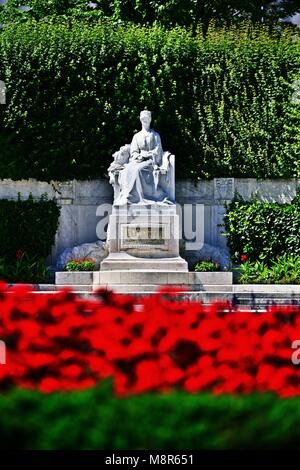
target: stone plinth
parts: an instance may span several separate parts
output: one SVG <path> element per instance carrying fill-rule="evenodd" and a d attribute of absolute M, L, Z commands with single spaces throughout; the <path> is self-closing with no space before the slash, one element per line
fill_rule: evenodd
<path fill-rule="evenodd" d="M 147 272 L 168 271 L 172 271 L 188 272 L 188 263 L 180 257 L 168 258 L 141 258 L 124 253 L 111 253 L 106 259 L 102 261 L 101 266 L 101 272 L 106 271 L 124 271 L 141 270 L 144 272 L 149 271 Z"/>
<path fill-rule="evenodd" d="M 76 286 L 77 289 L 85 285 L 90 290 L 95 290 L 101 287 L 112 289 L 116 292 L 128 293 L 147 292 L 156 292 L 162 285 L 177 286 L 182 288 L 186 291 L 200 291 L 211 290 L 224 291 L 232 287 L 233 277 L 231 272 L 201 272 L 203 273 L 165 270 L 158 271 L 141 269 L 142 270 L 117 270 L 88 272 L 84 273 L 76 272 L 56 272 L 56 286 Z"/>
<path fill-rule="evenodd" d="M 126 207 L 114 208 L 109 220 L 108 241 L 109 255 L 101 264 L 101 270 L 119 270 L 188 271 L 188 263 L 179 256 L 179 246 L 180 232 L 179 217 L 176 212 L 176 205 L 165 205 L 157 203 L 149 205 L 130 205 Z"/>
<path fill-rule="evenodd" d="M 204 285 L 228 285 L 232 285 L 233 279 L 231 272 L 207 272 L 203 273 L 189 272 L 160 271 L 160 272 L 142 270 L 142 271 L 135 270 L 135 271 L 126 272 L 122 271 L 101 271 L 98 273 L 94 273 L 94 277 L 93 281 L 94 285 L 105 285 L 113 288 L 119 285 L 151 286 L 155 286 L 156 289 L 162 285 L 185 286 L 186 288 L 193 289 L 198 288 Z"/>

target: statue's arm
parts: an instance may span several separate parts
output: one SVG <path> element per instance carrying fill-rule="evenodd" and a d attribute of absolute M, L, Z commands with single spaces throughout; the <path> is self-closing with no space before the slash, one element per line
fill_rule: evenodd
<path fill-rule="evenodd" d="M 162 145 L 160 136 L 157 132 L 155 135 L 155 141 L 156 145 L 154 149 L 151 152 L 153 156 L 156 163 L 157 168 L 158 167 L 161 165 L 163 153 Z"/>
<path fill-rule="evenodd" d="M 133 160 L 137 160 L 140 156 L 140 151 L 136 136 L 134 136 L 130 147 L 130 159 Z"/>
<path fill-rule="evenodd" d="M 156 155 L 160 157 L 162 156 L 163 152 L 161 139 L 159 134 L 157 132 L 156 134 L 156 146 L 154 150 Z"/>
<path fill-rule="evenodd" d="M 161 139 L 159 134 L 157 135 L 158 137 L 158 147 L 161 154 L 163 154 L 163 151 Z"/>

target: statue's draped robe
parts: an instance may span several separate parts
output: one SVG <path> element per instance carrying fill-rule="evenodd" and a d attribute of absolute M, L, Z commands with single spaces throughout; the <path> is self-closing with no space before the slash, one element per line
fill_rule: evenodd
<path fill-rule="evenodd" d="M 121 189 L 119 196 L 115 202 L 115 205 L 122 205 L 136 203 L 150 204 L 156 201 L 161 201 L 164 197 L 163 192 L 158 183 L 158 171 L 154 166 L 160 166 L 162 162 L 163 151 L 160 136 L 158 133 L 151 129 L 147 131 L 143 129 L 134 135 L 130 149 L 130 161 L 120 173 L 119 182 Z M 143 156 L 143 152 L 149 151 L 153 151 L 153 159 L 138 161 L 141 156 Z"/>

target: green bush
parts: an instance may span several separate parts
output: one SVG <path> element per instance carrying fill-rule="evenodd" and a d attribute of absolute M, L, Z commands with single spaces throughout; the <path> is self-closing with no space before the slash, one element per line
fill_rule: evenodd
<path fill-rule="evenodd" d="M 0 258 L 0 279 L 12 283 L 18 282 L 27 283 L 48 283 L 50 274 L 45 266 L 44 259 L 39 258 L 36 256 L 30 257 L 24 252 L 19 260 L 18 258 L 16 261 L 10 261 L 4 258 Z"/>
<path fill-rule="evenodd" d="M 256 199 L 249 202 L 243 201 L 240 197 L 236 197 L 228 207 L 228 211 L 225 216 L 225 230 L 228 246 L 230 250 L 233 262 L 240 263 L 242 255 L 246 255 L 249 262 L 261 260 L 269 267 L 275 258 L 287 254 L 291 256 L 300 255 L 300 192 L 290 204 L 268 203 L 262 202 Z"/>
<path fill-rule="evenodd" d="M 201 33 L 194 37 L 190 32 L 180 28 L 166 30 L 161 27 L 117 26 L 107 21 L 94 25 L 62 19 L 60 23 L 37 22 L 31 21 L 5 28 L 0 32 L 0 79 L 5 81 L 7 88 L 7 106 L 0 106 L 0 178 L 10 177 L 14 179 L 34 177 L 41 180 L 103 177 L 110 162 L 112 153 L 129 140 L 140 127 L 138 116 L 141 109 L 146 108 L 153 110 L 154 126 L 162 135 L 164 148 L 176 153 L 177 178 L 210 178 L 219 176 L 272 178 L 300 176 L 299 155 L 300 118 L 299 105 L 292 101 L 294 79 L 299 79 L 300 45 L 296 32 L 272 33 L 264 26 L 253 27 L 246 23 L 227 29 L 217 30 L 212 25 L 204 39 Z"/>
<path fill-rule="evenodd" d="M 219 264 L 215 262 L 211 261 L 207 261 L 203 260 L 204 261 L 200 261 L 195 265 L 194 270 L 197 272 L 211 272 L 220 271 L 221 269 Z"/>
<path fill-rule="evenodd" d="M 85 258 L 87 259 L 73 259 L 67 262 L 66 265 L 66 270 L 69 271 L 94 271 L 96 267 L 96 261 L 93 259 Z"/>
<path fill-rule="evenodd" d="M 109 387 L 106 385 L 86 391 L 45 395 L 26 390 L 16 390 L 0 396 L 0 449 L 124 449 L 128 450 L 137 449 L 163 450 L 168 449 L 256 449 L 299 448 L 300 433 L 299 426 L 300 413 L 299 398 L 281 399 L 271 394 L 241 396 L 198 394 L 193 396 L 183 392 L 173 392 L 169 394 L 147 394 L 120 399 L 114 397 Z"/>
<path fill-rule="evenodd" d="M 240 270 L 241 276 L 240 274 L 239 282 L 245 284 L 300 284 L 300 256 L 295 256 L 285 255 L 271 261 L 269 265 L 264 260 L 258 260 L 254 262 L 247 261 L 241 265 Z"/>
<path fill-rule="evenodd" d="M 58 226 L 58 222 L 60 211 L 55 201 L 47 199 L 47 195 L 43 195 L 39 200 L 34 200 L 31 194 L 27 200 L 22 200 L 19 194 L 19 199 L 15 201 L 2 199 L 0 202 L 0 257 L 4 257 L 12 260 L 16 259 L 18 251 L 24 252 L 30 257 L 36 256 L 40 258 L 46 258 L 50 253 L 55 240 L 55 236 Z"/>
<path fill-rule="evenodd" d="M 46 258 L 50 253 L 55 240 L 55 235 L 57 230 L 60 211 L 55 201 L 47 199 L 47 195 L 43 195 L 40 200 L 34 200 L 31 195 L 27 200 L 22 200 L 20 195 L 17 201 L 0 199 L 0 278 L 10 282 L 43 282 L 47 280 L 48 276 L 44 263 Z"/>

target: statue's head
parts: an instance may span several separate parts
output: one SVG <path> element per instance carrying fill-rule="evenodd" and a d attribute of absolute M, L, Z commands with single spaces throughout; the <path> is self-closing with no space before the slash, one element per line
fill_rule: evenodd
<path fill-rule="evenodd" d="M 140 120 L 144 128 L 145 127 L 146 129 L 150 128 L 150 126 L 152 118 L 151 112 L 146 110 L 142 110 L 140 114 Z"/>

